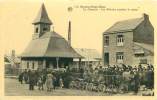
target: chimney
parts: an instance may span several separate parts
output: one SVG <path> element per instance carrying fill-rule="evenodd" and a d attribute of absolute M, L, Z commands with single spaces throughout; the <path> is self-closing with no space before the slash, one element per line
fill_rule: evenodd
<path fill-rule="evenodd" d="M 149 15 L 148 15 L 145 13 L 143 13 L 143 16 L 144 20 L 149 20 Z"/>
<path fill-rule="evenodd" d="M 69 21 L 68 32 L 68 42 L 71 47 L 71 21 Z"/>
<path fill-rule="evenodd" d="M 15 56 L 15 50 L 12 50 L 11 52 L 11 56 L 14 60 Z"/>

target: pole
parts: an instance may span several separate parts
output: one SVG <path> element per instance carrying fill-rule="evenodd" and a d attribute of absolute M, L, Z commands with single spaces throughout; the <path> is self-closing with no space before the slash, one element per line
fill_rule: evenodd
<path fill-rule="evenodd" d="M 56 58 L 57 64 L 57 70 L 59 68 L 59 64 L 58 61 L 59 63 L 59 58 L 58 57 Z"/>
<path fill-rule="evenodd" d="M 81 58 L 79 58 L 79 70 L 81 67 Z"/>

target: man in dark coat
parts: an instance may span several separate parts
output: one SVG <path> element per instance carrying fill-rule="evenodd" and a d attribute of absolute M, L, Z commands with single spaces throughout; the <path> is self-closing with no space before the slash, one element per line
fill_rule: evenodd
<path fill-rule="evenodd" d="M 135 94 L 137 94 L 139 89 L 140 82 L 139 73 L 137 72 L 135 72 L 134 79 L 135 85 L 134 90 Z"/>
<path fill-rule="evenodd" d="M 149 68 L 148 70 L 147 68 L 146 76 L 147 84 L 146 82 L 146 87 L 149 89 L 153 89 L 154 87 L 154 74 L 153 70 Z"/>
<path fill-rule="evenodd" d="M 19 76 L 19 81 L 22 85 L 23 83 L 23 71 Z"/>
<path fill-rule="evenodd" d="M 57 84 L 57 80 L 55 76 L 53 78 L 53 85 L 54 91 L 56 88 Z"/>
<path fill-rule="evenodd" d="M 34 71 L 30 71 L 29 76 L 29 90 L 34 90 L 34 86 L 36 81 L 35 80 L 35 75 Z"/>
<path fill-rule="evenodd" d="M 27 85 L 28 82 L 28 74 L 26 69 L 23 74 L 24 80 Z"/>
<path fill-rule="evenodd" d="M 34 71 L 34 82 L 37 87 L 38 78 L 39 80 L 40 75 L 38 71 Z"/>

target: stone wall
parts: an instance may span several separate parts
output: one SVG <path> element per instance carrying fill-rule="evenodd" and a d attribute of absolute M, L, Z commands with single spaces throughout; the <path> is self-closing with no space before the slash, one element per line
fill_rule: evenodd
<path fill-rule="evenodd" d="M 124 52 L 124 64 L 132 64 L 133 62 L 132 57 L 133 59 L 133 53 L 134 55 L 133 50 L 133 32 L 127 32 L 123 33 L 119 33 L 109 34 L 104 34 L 109 36 L 109 46 L 105 47 L 104 48 L 104 53 L 107 52 L 109 53 L 109 64 L 112 65 L 116 65 L 118 64 L 116 60 L 116 52 Z M 117 35 L 118 35 L 121 34 L 124 36 L 124 45 L 122 46 L 117 46 Z"/>

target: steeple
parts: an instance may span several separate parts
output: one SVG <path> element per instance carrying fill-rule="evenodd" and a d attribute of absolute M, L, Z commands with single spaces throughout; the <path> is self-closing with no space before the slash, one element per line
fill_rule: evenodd
<path fill-rule="evenodd" d="M 68 42 L 71 47 L 71 21 L 69 21 L 68 32 Z"/>
<path fill-rule="evenodd" d="M 145 13 L 143 13 L 143 16 L 144 20 L 149 20 L 149 15 L 148 15 Z"/>
<path fill-rule="evenodd" d="M 44 3 L 43 3 L 40 9 L 36 18 L 35 19 L 32 24 L 34 25 L 34 32 L 33 39 L 39 38 L 41 36 L 46 32 L 50 31 L 50 26 L 51 28 L 52 23 L 48 16 L 46 9 L 44 5 Z"/>
<path fill-rule="evenodd" d="M 50 24 L 51 26 L 52 23 L 48 16 L 44 3 L 43 3 L 38 13 L 38 14 L 33 22 L 33 24 L 43 23 L 44 24 Z"/>

